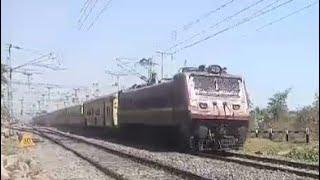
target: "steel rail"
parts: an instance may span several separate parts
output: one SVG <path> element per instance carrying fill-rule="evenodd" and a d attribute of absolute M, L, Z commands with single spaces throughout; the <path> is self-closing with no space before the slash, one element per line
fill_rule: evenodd
<path fill-rule="evenodd" d="M 48 131 L 39 130 L 39 128 L 31 128 L 35 131 L 39 131 L 47 133 L 53 133 L 57 135 L 63 136 L 67 138 L 75 140 L 79 142 L 87 144 L 105 151 L 106 152 L 116 155 L 120 157 L 129 159 L 135 162 L 146 165 L 163 170 L 168 173 L 171 174 L 187 179 L 204 180 L 209 180 L 209 178 L 206 178 L 198 175 L 191 172 L 179 169 L 165 164 L 160 162 L 155 161 L 145 158 L 137 156 L 127 153 L 115 150 L 99 144 L 77 137 L 68 134 L 68 135 L 59 131 L 54 130 L 47 128 L 42 128 L 44 127 L 40 128 Z"/>
<path fill-rule="evenodd" d="M 296 169 L 288 164 L 279 164 L 279 162 L 284 162 L 281 160 L 276 160 L 272 162 L 271 158 L 256 158 L 256 159 L 251 156 L 241 155 L 240 155 L 236 158 L 227 155 L 233 154 L 231 153 L 224 153 L 226 154 L 220 152 L 220 153 L 216 154 L 208 153 L 199 153 L 197 154 L 198 156 L 208 158 L 215 159 L 223 161 L 231 162 L 251 167 L 262 169 L 277 170 L 281 171 L 295 174 L 301 176 L 314 178 L 318 179 L 319 177 L 319 172 L 317 173 L 313 171 L 310 171 L 310 169 Z M 265 161 L 264 163 L 263 161 L 264 159 Z"/>
<path fill-rule="evenodd" d="M 128 179 L 123 177 L 122 175 L 115 172 L 111 170 L 104 167 L 98 163 L 84 156 L 80 153 L 73 149 L 68 147 L 54 138 L 53 138 L 38 130 L 34 128 L 32 130 L 28 129 L 12 128 L 13 129 L 21 131 L 24 131 L 37 134 L 38 135 L 47 139 L 55 144 L 56 144 L 66 150 L 71 152 L 77 156 L 78 157 L 86 161 L 90 164 L 95 167 L 99 170 L 106 175 L 116 179 L 119 180 L 128 180 Z"/>
<path fill-rule="evenodd" d="M 255 160 L 259 161 L 272 163 L 281 165 L 285 165 L 297 168 L 299 168 L 311 170 L 317 170 L 319 169 L 319 165 L 303 163 L 291 161 L 279 159 L 267 157 L 264 157 L 252 155 L 239 153 L 233 152 L 225 152 L 226 155 L 232 156 L 249 159 L 251 160 Z"/>

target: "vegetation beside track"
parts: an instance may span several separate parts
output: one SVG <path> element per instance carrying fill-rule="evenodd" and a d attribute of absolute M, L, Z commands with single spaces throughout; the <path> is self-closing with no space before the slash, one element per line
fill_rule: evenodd
<path fill-rule="evenodd" d="M 272 140 L 261 138 L 248 138 L 244 146 L 244 152 L 250 154 L 260 154 L 265 155 L 278 156 L 292 159 L 293 160 L 303 161 L 306 162 L 319 163 L 319 143 L 314 141 L 309 144 L 303 143 L 280 142 L 270 141 Z"/>

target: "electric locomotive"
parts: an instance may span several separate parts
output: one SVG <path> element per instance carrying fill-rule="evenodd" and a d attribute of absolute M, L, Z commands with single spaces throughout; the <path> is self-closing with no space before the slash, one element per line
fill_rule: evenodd
<path fill-rule="evenodd" d="M 199 151 L 216 149 L 215 150 L 240 149 L 245 141 L 249 118 L 249 110 L 248 97 L 244 80 L 242 77 L 226 73 L 226 68 L 222 68 L 217 65 L 213 65 L 206 67 L 202 65 L 197 68 L 191 67 L 182 68 L 174 77 L 163 82 L 136 86 L 130 89 L 119 92 L 119 105 L 118 114 L 120 127 L 122 125 L 143 124 L 141 125 L 172 127 L 176 128 L 179 146 L 184 150 L 192 150 Z"/>

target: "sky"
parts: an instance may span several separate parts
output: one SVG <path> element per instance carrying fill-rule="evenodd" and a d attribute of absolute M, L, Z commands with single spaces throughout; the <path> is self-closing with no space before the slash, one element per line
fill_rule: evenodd
<path fill-rule="evenodd" d="M 183 49 L 173 55 L 173 59 L 169 56 L 164 57 L 164 76 L 169 77 L 174 75 L 185 62 L 190 66 L 217 64 L 228 68 L 229 73 L 241 75 L 245 78 L 250 98 L 255 106 L 266 107 L 268 100 L 274 93 L 292 88 L 288 98 L 288 107 L 293 110 L 312 103 L 315 93 L 319 91 L 319 3 L 313 6 L 258 31 L 259 27 L 276 20 L 318 0 L 204 0 L 200 1 L 166 0 L 157 1 L 139 0 L 135 1 L 123 0 L 113 0 L 97 20 L 95 18 L 108 1 L 104 0 L 89 0 L 90 5 L 96 3 L 88 17 L 79 30 L 79 18 L 85 19 L 80 12 L 86 1 L 74 0 L 57 0 L 53 1 L 33 0 L 3 0 L 1 4 L 1 60 L 5 59 L 7 55 L 6 44 L 10 43 L 28 49 L 38 50 L 42 53 L 54 52 L 65 70 L 59 71 L 42 70 L 42 74 L 32 76 L 32 82 L 41 82 L 65 85 L 69 87 L 84 86 L 91 87 L 93 82 L 98 82 L 102 93 L 109 93 L 117 89 L 111 86 L 116 79 L 105 73 L 105 69 L 121 73 L 114 60 L 118 57 L 138 59 L 151 57 L 160 65 L 160 56 L 155 51 L 174 52 L 168 48 L 179 42 L 186 42 L 175 49 Z M 32 51 L 13 49 L 12 54 L 12 62 L 13 66 L 22 64 L 39 56 Z M 280 7 L 238 26 L 233 26 L 247 17 L 251 17 L 255 13 L 272 2 L 276 2 L 269 8 L 285 3 Z M 141 83 L 137 77 L 131 76 L 124 76 L 119 79 L 122 86 L 128 87 L 135 83 Z M 189 48 L 181 48 L 195 41 L 204 38 L 228 27 L 232 28 Z M 19 96 L 28 96 L 16 86 L 17 97 L 15 102 L 18 103 Z M 236 15 L 231 16 L 254 3 L 258 4 Z M 15 74 L 14 78 L 25 81 L 27 77 Z M 200 32 L 201 35 L 189 41 L 184 40 Z M 200 22 L 191 24 L 189 27 L 183 26 L 200 18 Z M 220 10 L 213 11 L 225 4 Z M 36 100 L 31 98 L 32 104 Z M 93 26 L 88 28 L 93 21 Z M 155 69 L 159 71 L 159 65 Z"/>

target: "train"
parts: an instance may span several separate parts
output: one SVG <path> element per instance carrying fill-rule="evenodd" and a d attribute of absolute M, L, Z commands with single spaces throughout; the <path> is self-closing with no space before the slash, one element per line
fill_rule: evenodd
<path fill-rule="evenodd" d="M 177 147 L 184 151 L 194 151 L 238 149 L 242 148 L 246 138 L 249 121 L 249 99 L 244 78 L 240 76 L 229 74 L 226 69 L 218 65 L 213 65 L 207 66 L 202 65 L 198 67 L 186 67 L 182 68 L 172 78 L 151 81 L 145 84 L 135 85 L 129 88 L 85 102 L 80 105 L 69 107 L 33 118 L 34 125 L 49 126 L 72 126 L 91 127 L 126 128 L 135 127 L 140 125 L 146 128 L 150 127 L 169 128 L 173 129 L 176 133 L 174 138 L 178 138 Z"/>

